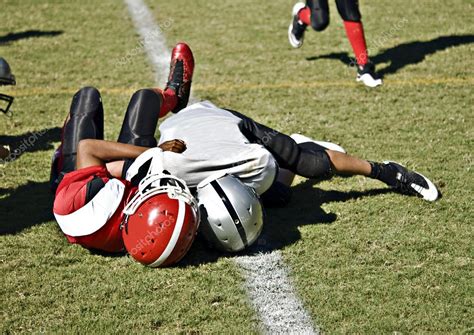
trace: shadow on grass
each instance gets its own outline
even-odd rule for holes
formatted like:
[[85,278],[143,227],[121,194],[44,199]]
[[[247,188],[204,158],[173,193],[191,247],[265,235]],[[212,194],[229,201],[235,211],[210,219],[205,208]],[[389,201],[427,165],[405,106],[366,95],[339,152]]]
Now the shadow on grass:
[[49,182],[38,183],[29,181],[29,182],[14,189],[0,188],[0,215],[1,219],[0,230],[0,235],[13,234],[18,233],[25,229],[54,219],[52,212],[52,208],[53,198],[50,192],[50,187]]
[[[382,77],[386,75],[393,74],[397,72],[401,69],[409,65],[421,63],[427,56],[451,47],[474,43],[474,35],[471,34],[467,35],[459,35],[441,36],[428,41],[415,41],[401,44],[397,46],[387,49],[376,55],[370,58],[375,64],[384,63],[390,63],[390,65],[384,68],[378,70],[378,74]],[[336,59],[348,65],[354,65],[354,61],[347,52],[339,52],[318,56],[308,57],[307,60],[312,61],[320,59]]]
[[318,181],[308,180],[294,187],[293,188],[293,198],[289,205],[283,208],[271,208],[266,210],[267,217],[265,226],[261,236],[254,245],[245,251],[237,254],[224,253],[209,248],[205,240],[199,235],[192,247],[190,251],[185,257],[177,266],[181,267],[196,266],[207,263],[214,262],[221,257],[230,257],[253,254],[272,251],[293,244],[301,238],[298,227],[307,225],[320,224],[332,224],[337,218],[336,214],[332,213],[327,213],[320,207],[324,204],[334,202],[343,202],[364,197],[394,192],[389,188],[370,190],[362,192],[355,191],[351,192],[327,191],[312,187]]
[[28,30],[26,31],[9,33],[0,37],[0,46],[3,45],[7,45],[11,44],[11,43],[19,40],[31,38],[48,37],[54,37],[62,34],[64,32],[61,30],[48,31],[36,30]]
[[7,162],[18,159],[26,152],[33,152],[53,149],[53,142],[57,142],[60,141],[61,131],[61,127],[54,127],[34,132],[30,132],[19,135],[0,135],[0,145],[10,145],[11,155],[6,160]]
[[[0,235],[13,234],[20,232],[25,229],[48,221],[53,220],[52,209],[53,199],[50,190],[50,186],[49,182],[29,182],[16,188],[0,188]],[[0,136],[0,144],[5,145],[10,145],[11,149],[11,154],[7,158],[3,168],[8,168],[9,161],[19,159],[24,152],[31,152],[49,150],[53,148],[52,142],[60,141],[61,128],[55,127],[35,132],[12,136],[4,135]]]
[[[241,253],[233,254],[225,253],[209,248],[205,240],[199,234],[188,255],[176,266],[181,267],[191,267],[216,261],[221,257],[232,257],[242,255],[250,255],[280,249],[296,242],[301,238],[298,228],[305,225],[322,224],[332,224],[337,218],[335,213],[327,213],[320,207],[324,204],[334,202],[345,202],[350,200],[392,192],[393,191],[387,188],[356,192],[327,191],[312,187],[318,181],[308,180],[293,188],[293,198],[289,205],[283,208],[272,208],[267,210],[266,224],[263,233],[252,247]],[[50,191],[49,182],[30,182],[15,189],[0,188],[0,216],[2,220],[0,226],[0,235],[15,234],[33,226],[55,219],[52,213],[53,197]],[[105,257],[121,257],[125,253],[112,254],[93,250],[91,253],[101,255]]]

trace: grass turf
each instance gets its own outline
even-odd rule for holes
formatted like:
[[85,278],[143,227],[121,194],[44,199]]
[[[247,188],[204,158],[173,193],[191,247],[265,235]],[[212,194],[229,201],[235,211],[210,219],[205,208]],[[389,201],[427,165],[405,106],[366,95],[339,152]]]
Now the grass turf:
[[[324,33],[307,32],[303,49],[291,50],[285,37],[292,1],[172,1],[147,0],[158,22],[171,22],[164,31],[170,47],[180,39],[189,42],[196,56],[195,95],[243,112],[286,133],[301,132],[315,138],[332,140],[343,145],[350,153],[374,160],[391,159],[400,161],[432,178],[441,188],[444,198],[433,204],[387,192],[380,183],[362,178],[338,178],[316,184],[297,179],[293,200],[288,208],[269,211],[265,235],[258,244],[282,249],[298,292],[316,323],[329,333],[459,333],[472,331],[472,219],[473,79],[471,2],[459,0],[448,3],[441,1],[360,1],[371,54],[385,77],[385,86],[371,91],[354,83],[355,70],[346,65],[349,46],[335,7],[331,0],[331,25]],[[0,53],[10,62],[19,83],[16,89],[15,116],[0,123],[0,140],[16,144],[34,131],[48,130],[19,159],[0,168],[1,191],[0,198],[3,332],[33,331],[58,332],[256,332],[257,319],[247,300],[238,270],[230,259],[209,252],[198,242],[182,267],[160,270],[145,269],[123,257],[104,257],[67,244],[51,219],[47,187],[49,159],[72,94],[82,85],[93,85],[104,90],[107,138],[116,136],[129,95],[135,89],[152,85],[153,75],[144,55],[139,52],[122,66],[116,62],[136,49],[138,41],[123,3],[108,1],[83,4],[3,1],[2,5],[10,14],[3,23],[0,35],[36,30],[51,32],[35,38],[15,39],[15,34],[0,45]]]

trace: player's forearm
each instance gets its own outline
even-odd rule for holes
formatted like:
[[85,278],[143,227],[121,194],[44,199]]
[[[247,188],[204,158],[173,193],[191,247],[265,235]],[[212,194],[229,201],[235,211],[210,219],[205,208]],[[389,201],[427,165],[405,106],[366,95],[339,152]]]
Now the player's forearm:
[[80,141],[77,154],[77,169],[93,166],[104,166],[107,161],[126,159],[133,159],[150,148],[102,140],[87,139]]

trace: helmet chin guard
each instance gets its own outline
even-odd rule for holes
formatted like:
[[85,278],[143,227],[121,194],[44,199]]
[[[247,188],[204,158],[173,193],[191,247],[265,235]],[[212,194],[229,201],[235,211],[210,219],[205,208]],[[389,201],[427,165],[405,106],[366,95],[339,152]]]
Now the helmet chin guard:
[[179,200],[181,200],[195,208],[199,215],[199,209],[197,203],[186,184],[183,180],[168,174],[161,173],[161,174],[148,175],[144,178],[143,178],[139,184],[138,191],[126,206],[124,210],[124,215],[133,215],[141,204],[153,196],[160,194],[167,194],[169,198]]

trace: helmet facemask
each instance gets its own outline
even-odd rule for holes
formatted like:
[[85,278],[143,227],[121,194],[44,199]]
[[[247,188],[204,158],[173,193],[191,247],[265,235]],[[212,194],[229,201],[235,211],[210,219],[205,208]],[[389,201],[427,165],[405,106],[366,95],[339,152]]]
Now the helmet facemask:
[[[15,77],[12,73],[9,65],[6,60],[0,57],[0,86],[12,85],[12,86],[16,85]],[[10,108],[14,100],[15,97],[0,93],[0,111],[4,113],[9,116],[11,116]]]

